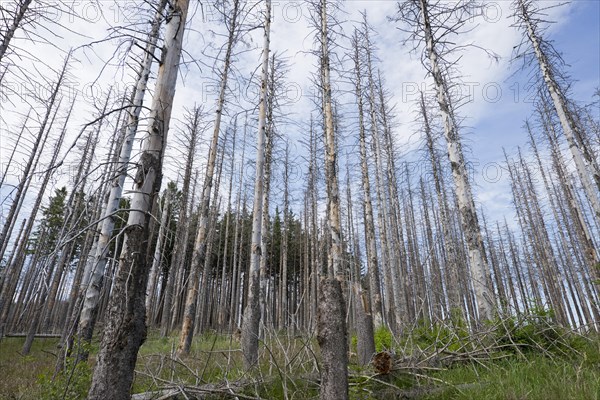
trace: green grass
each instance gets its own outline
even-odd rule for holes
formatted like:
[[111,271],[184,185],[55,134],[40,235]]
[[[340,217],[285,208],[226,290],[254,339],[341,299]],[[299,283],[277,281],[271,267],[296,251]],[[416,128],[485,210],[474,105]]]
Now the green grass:
[[[511,338],[519,340],[522,350],[500,350],[495,352],[496,360],[485,359],[467,360],[440,365],[437,370],[396,371],[386,376],[377,376],[370,367],[359,368],[351,364],[350,391],[353,400],[407,398],[421,399],[559,400],[567,399],[600,400],[600,342],[596,336],[565,336],[564,332],[549,333],[543,330],[547,351],[530,346],[531,340],[541,341],[540,330],[528,329],[511,329]],[[257,382],[240,389],[244,395],[266,399],[283,399],[306,400],[318,398],[318,377],[316,363],[319,353],[314,338],[289,337],[284,334],[271,334],[261,343],[260,366],[249,372],[245,371],[239,343],[227,335],[208,333],[194,338],[191,354],[181,359],[174,356],[178,339],[177,333],[163,339],[156,332],[151,332],[139,355],[133,389],[136,393],[155,390],[169,382],[193,386],[208,383],[215,384],[225,382]],[[91,363],[78,366],[66,391],[65,376],[54,382],[50,381],[54,368],[57,339],[36,339],[30,356],[24,357],[19,354],[24,338],[5,338],[0,343],[0,399],[63,399],[85,399],[97,344],[92,345]],[[414,332],[414,337],[394,343],[388,332],[382,330],[376,334],[381,348],[407,349],[407,343],[423,349],[435,341],[446,346],[467,341],[466,335],[453,335],[433,327],[429,333],[424,329]],[[557,347],[555,335],[560,335],[563,345]],[[217,394],[212,399],[227,398]]]
[[24,338],[3,338],[0,342],[0,399],[37,399],[41,398],[41,386],[38,380],[42,375],[52,374],[56,358],[53,354],[57,353],[56,345],[59,339],[39,339],[34,341],[30,355],[24,356],[20,354],[21,349],[24,342]]
[[527,359],[502,361],[458,367],[432,374],[432,377],[448,382],[445,389],[423,397],[423,399],[436,400],[465,399],[514,400],[561,400],[576,399],[589,400],[600,399],[600,371],[596,368],[592,368],[584,362],[576,363],[561,359],[552,359],[538,355],[530,355]]

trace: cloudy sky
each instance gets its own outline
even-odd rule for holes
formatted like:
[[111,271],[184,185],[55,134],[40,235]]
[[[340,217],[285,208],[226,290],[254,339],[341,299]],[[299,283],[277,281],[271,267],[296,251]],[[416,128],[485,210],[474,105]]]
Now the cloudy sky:
[[[460,43],[473,43],[500,55],[496,62],[479,50],[465,50],[458,66],[471,101],[458,111],[464,119],[463,137],[468,149],[467,157],[472,165],[478,203],[495,219],[512,215],[511,197],[503,162],[503,147],[510,154],[527,142],[522,126],[525,119],[531,114],[533,89],[528,86],[528,73],[518,72],[520,64],[511,62],[514,47],[520,42],[520,33],[513,28],[509,1],[487,1],[484,15],[469,26],[470,31],[459,38]],[[49,7],[35,32],[47,41],[30,42],[31,36],[17,35],[15,42],[23,49],[37,56],[42,62],[12,57],[13,62],[24,67],[32,74],[55,76],[43,63],[57,69],[69,48],[76,48],[74,64],[70,68],[70,89],[81,93],[84,100],[80,102],[66,143],[73,141],[82,124],[90,120],[91,100],[99,101],[110,85],[124,86],[131,81],[132,72],[119,66],[126,47],[117,47],[118,40],[82,47],[106,37],[111,27],[135,22],[141,25],[152,16],[134,7],[139,1],[64,1],[60,9]],[[420,61],[420,53],[410,53],[411,44],[402,44],[407,35],[397,28],[401,25],[388,19],[395,15],[396,1],[342,1],[337,17],[339,21],[336,52],[341,60],[348,42],[340,32],[351,35],[353,22],[360,20],[360,11],[366,10],[370,22],[378,34],[372,38],[378,49],[377,58],[395,107],[397,124],[395,133],[403,157],[409,160],[418,160],[417,148],[420,140],[415,114],[418,89],[432,90]],[[285,74],[287,107],[283,111],[292,122],[283,129],[292,137],[291,148],[298,154],[305,152],[299,142],[306,133],[306,125],[314,108],[310,75],[316,71],[317,61],[311,51],[314,47],[314,33],[309,24],[309,10],[304,2],[273,1],[272,49],[287,59],[290,70]],[[222,24],[215,13],[193,0],[184,47],[186,54],[179,79],[166,168],[168,178],[177,180],[180,164],[176,143],[185,108],[199,103],[213,106],[215,90],[212,58],[224,41]],[[600,86],[600,1],[577,0],[569,4],[548,10],[548,19],[556,22],[547,32],[568,65],[567,70],[575,80],[573,94],[576,100],[589,104],[596,88]],[[3,87],[0,108],[0,161],[3,171],[11,150],[18,124],[27,106],[11,93],[12,89],[24,93],[21,79],[16,76],[4,79],[3,85],[12,85],[10,91]],[[237,46],[236,78],[249,77],[260,64],[260,32],[253,30],[245,43]],[[226,115],[232,116],[256,100],[252,87],[236,81],[231,82],[230,105]],[[9,184],[18,182],[18,169],[13,169],[8,177]],[[336,86],[341,99],[348,85],[341,80]],[[0,191],[2,201],[10,189],[6,184]],[[543,6],[558,4],[555,0],[539,2]],[[345,134],[350,138],[352,123],[348,122]],[[76,165],[75,152],[66,158]],[[350,113],[353,105],[346,103],[344,113]],[[6,201],[1,207],[3,213],[7,208]],[[3,7],[10,2],[1,0]],[[110,66],[102,69],[108,60]]]

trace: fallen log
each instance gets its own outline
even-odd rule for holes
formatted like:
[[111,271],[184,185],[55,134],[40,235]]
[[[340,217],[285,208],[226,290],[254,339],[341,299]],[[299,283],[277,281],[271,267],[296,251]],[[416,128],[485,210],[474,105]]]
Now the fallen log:
[[[9,338],[23,338],[27,337],[27,333],[8,333],[3,335],[4,337]],[[61,338],[61,334],[37,334],[33,337],[36,338]]]

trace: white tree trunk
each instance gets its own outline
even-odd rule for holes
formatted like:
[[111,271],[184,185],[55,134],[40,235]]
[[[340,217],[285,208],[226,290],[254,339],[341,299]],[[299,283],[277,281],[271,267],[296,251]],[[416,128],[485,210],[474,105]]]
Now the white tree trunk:
[[596,175],[596,179],[600,184],[600,171],[594,170],[594,164],[587,165],[582,154],[582,150],[579,146],[575,136],[576,127],[572,117],[570,117],[564,94],[556,81],[552,75],[551,67],[546,55],[542,50],[539,39],[536,33],[526,6],[522,0],[518,0],[518,4],[527,32],[528,37],[531,43],[541,71],[541,73],[551,97],[557,114],[574,160],[578,176],[581,180],[586,196],[591,204],[597,220],[600,220],[600,186],[596,187],[590,175]]
[[[101,286],[107,263],[109,243],[114,227],[125,180],[130,166],[129,164],[134,141],[152,64],[154,59],[154,54],[162,20],[162,14],[166,0],[161,0],[158,7],[148,40],[136,84],[135,92],[129,117],[124,140],[120,151],[117,170],[117,176],[113,178],[112,185],[99,228],[100,233],[92,252],[82,279],[82,291],[85,295],[81,312],[78,333],[80,337],[87,341],[91,340],[93,330],[97,315]],[[133,203],[130,208],[135,209]]]
[[323,366],[321,373],[321,383],[320,396],[321,400],[348,400],[348,347],[346,323],[346,308],[341,285],[344,280],[344,274],[341,267],[342,255],[340,210],[340,201],[336,160],[337,154],[332,103],[332,94],[330,76],[330,62],[328,28],[327,0],[321,0],[319,4],[320,24],[322,97],[325,135],[325,171],[327,190],[328,223],[330,246],[328,250],[328,261],[327,276],[321,277],[318,297],[317,338],[321,350]]
[[260,264],[262,251],[267,249],[261,249],[262,239],[263,197],[265,151],[265,141],[267,97],[268,91],[270,33],[271,15],[271,0],[265,0],[265,16],[263,54],[261,75],[261,86],[259,108],[257,141],[256,168],[253,209],[253,216],[249,278],[248,301],[243,317],[242,334],[242,348],[244,356],[244,363],[247,368],[254,366],[258,360],[258,338],[261,315],[260,304]]
[[229,33],[221,80],[212,140],[211,142],[200,202],[200,211],[197,234],[195,240],[184,310],[183,322],[177,351],[181,355],[188,354],[191,346],[193,335],[200,271],[205,263],[209,225],[210,198],[213,181],[223,107],[224,106],[233,47],[237,38],[240,0],[234,0],[228,27]]
[[144,302],[149,271],[146,264],[145,253],[149,238],[150,211],[154,198],[160,189],[162,174],[162,163],[169,126],[178,73],[189,0],[176,0],[170,4],[166,26],[164,45],[149,118],[148,131],[134,181],[135,188],[125,232],[123,246],[110,297],[107,320],[88,397],[89,400],[120,399],[129,399],[138,351],[146,337],[145,310]]
[[473,284],[480,320],[491,319],[494,307],[488,287],[488,268],[483,247],[483,243],[474,202],[463,153],[461,148],[459,134],[448,92],[448,86],[441,69],[429,16],[427,0],[419,0],[423,21],[427,56],[428,56],[437,94],[437,99],[442,117],[448,153],[463,229],[467,244]]

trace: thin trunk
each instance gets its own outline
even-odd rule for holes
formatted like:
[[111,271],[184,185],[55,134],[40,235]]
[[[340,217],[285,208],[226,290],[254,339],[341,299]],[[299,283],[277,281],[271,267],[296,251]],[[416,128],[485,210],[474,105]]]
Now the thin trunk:
[[327,275],[321,277],[319,285],[317,327],[317,339],[321,349],[322,359],[320,400],[348,400],[348,347],[346,321],[345,317],[346,309],[345,302],[342,291],[342,283],[344,276],[341,266],[342,253],[340,211],[340,201],[336,158],[337,154],[332,105],[332,94],[330,76],[330,62],[328,28],[327,0],[320,0],[318,12],[320,16],[321,70],[322,95],[325,136],[325,172],[327,191],[328,224],[330,245],[327,251]]
[[197,232],[194,247],[188,282],[187,292],[185,300],[183,322],[177,351],[179,355],[185,355],[189,353],[193,336],[200,274],[200,270],[205,264],[209,226],[210,199],[217,152],[221,121],[227,88],[228,76],[231,66],[232,53],[238,34],[238,19],[240,15],[240,0],[233,0],[233,7],[228,23],[229,34],[220,85],[220,89],[217,106],[213,134],[210,146],[200,203],[200,212]]
[[431,70],[435,83],[437,98],[443,121],[449,159],[455,186],[459,209],[464,233],[468,247],[473,286],[477,303],[479,320],[492,319],[494,305],[488,287],[488,267],[483,247],[483,243],[472,192],[465,161],[461,146],[459,134],[448,91],[448,83],[442,71],[433,30],[430,21],[430,13],[427,0],[419,0],[423,22],[427,55],[429,59]]
[[547,55],[542,48],[541,39],[536,31],[536,27],[531,18],[530,11],[524,0],[517,0],[518,11],[523,21],[524,27],[538,62],[541,73],[552,100],[554,107],[559,119],[575,163],[577,173],[583,185],[584,191],[598,220],[600,220],[600,171],[597,167],[597,161],[582,148],[584,144],[583,134],[577,125],[567,102],[565,95],[554,76],[554,72]]
[[[14,12],[14,17],[12,21],[6,30],[2,38],[2,42],[0,44],[0,61],[1,63],[9,47],[10,42],[14,36],[15,33],[20,26],[30,5],[32,2],[32,0],[21,0],[17,5]],[[2,80],[0,76],[0,81]]]
[[259,106],[257,141],[256,168],[252,222],[251,253],[249,275],[248,301],[244,312],[241,343],[244,356],[244,366],[248,368],[253,367],[258,362],[258,344],[259,326],[261,318],[260,299],[261,294],[260,269],[261,255],[266,249],[261,249],[263,221],[263,186],[265,182],[264,168],[265,164],[266,130],[269,63],[270,33],[271,15],[271,0],[265,0],[264,26],[261,87]]

